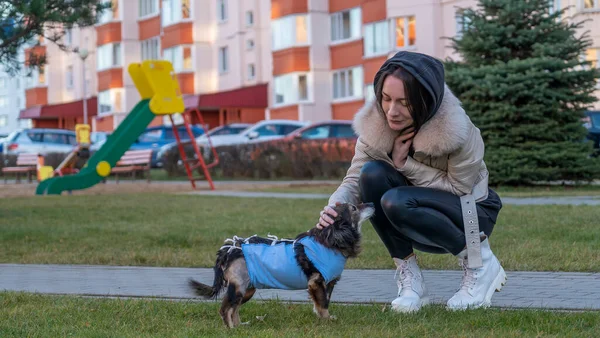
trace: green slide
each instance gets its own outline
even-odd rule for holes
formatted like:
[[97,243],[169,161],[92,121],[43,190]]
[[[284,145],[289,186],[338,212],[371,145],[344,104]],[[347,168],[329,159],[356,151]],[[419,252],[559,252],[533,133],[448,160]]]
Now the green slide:
[[88,188],[102,181],[104,177],[100,176],[97,171],[97,166],[100,162],[105,161],[113,168],[123,155],[143,132],[156,116],[149,108],[149,99],[145,99],[140,101],[120,124],[116,130],[108,137],[105,143],[88,161],[86,166],[77,174],[60,177],[53,177],[40,182],[36,190],[36,195],[59,195],[64,191],[80,190]]

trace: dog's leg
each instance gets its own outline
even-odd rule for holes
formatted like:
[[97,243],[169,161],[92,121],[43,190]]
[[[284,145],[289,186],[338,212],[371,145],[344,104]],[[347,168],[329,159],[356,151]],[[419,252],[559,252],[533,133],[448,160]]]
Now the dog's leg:
[[222,318],[225,325],[230,328],[234,327],[232,318],[231,317],[233,310],[233,302],[235,297],[236,291],[236,286],[233,282],[229,282],[227,291],[223,299],[221,307],[219,312]]
[[340,279],[335,279],[331,281],[327,284],[327,300],[328,304],[330,303],[331,299],[331,297],[334,287],[339,280]]
[[238,259],[231,264],[227,272],[227,275],[230,287],[228,290],[227,295],[229,302],[230,308],[228,308],[226,313],[228,322],[227,325],[231,328],[240,325],[241,321],[239,315],[239,310],[242,304],[253,296],[255,289],[249,289],[250,280],[246,264],[244,259]]
[[325,282],[321,274],[319,273],[314,273],[310,278],[308,282],[308,291],[313,301],[314,305],[314,311],[319,317],[324,318],[331,318],[328,309],[329,304]]

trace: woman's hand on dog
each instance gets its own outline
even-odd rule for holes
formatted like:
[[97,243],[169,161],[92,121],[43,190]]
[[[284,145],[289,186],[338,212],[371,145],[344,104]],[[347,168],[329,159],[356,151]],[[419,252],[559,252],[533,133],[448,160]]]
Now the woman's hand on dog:
[[[338,215],[336,211],[330,206],[326,206],[320,213],[320,216],[319,221],[316,226],[320,230],[334,223],[333,217],[334,218],[338,216]],[[335,206],[336,205],[342,204],[340,202],[336,202]]]

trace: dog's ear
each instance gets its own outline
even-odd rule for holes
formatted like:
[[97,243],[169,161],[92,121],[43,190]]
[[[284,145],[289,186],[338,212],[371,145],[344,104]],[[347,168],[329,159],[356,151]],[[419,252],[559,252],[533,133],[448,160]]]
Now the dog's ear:
[[350,211],[349,208],[344,208],[344,210],[339,213],[337,218],[335,220],[334,225],[341,228],[342,227],[352,226],[352,216]]

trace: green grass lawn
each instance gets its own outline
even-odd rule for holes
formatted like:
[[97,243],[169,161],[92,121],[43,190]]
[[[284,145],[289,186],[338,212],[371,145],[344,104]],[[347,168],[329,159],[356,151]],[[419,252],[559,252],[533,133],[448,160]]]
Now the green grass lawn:
[[[492,188],[502,197],[541,197],[564,196],[589,196],[600,197],[600,186],[592,185],[574,187],[562,186],[525,187],[506,187]],[[257,189],[256,191],[288,193],[307,193],[330,194],[334,192],[337,188],[337,185],[325,185],[323,186],[301,186],[279,187],[272,187],[261,189]]]
[[336,321],[320,320],[312,312],[312,306],[307,304],[299,305],[273,301],[262,303],[252,301],[244,305],[240,312],[241,320],[250,324],[230,330],[225,328],[219,316],[217,303],[175,302],[151,300],[93,299],[85,298],[46,296],[17,293],[0,293],[0,337],[61,337],[66,336],[89,337],[205,337],[209,336],[230,337],[296,337],[300,336],[337,337],[393,337],[541,337],[595,337],[600,330],[600,317],[597,312],[583,312],[565,313],[534,310],[502,310],[498,309],[476,310],[455,313],[446,311],[440,306],[425,307],[417,314],[399,314],[383,309],[381,305],[364,305],[348,306],[332,304],[330,312],[338,317]]
[[[216,251],[226,239],[235,235],[242,236],[274,234],[281,238],[290,238],[313,227],[326,200],[257,199],[157,194],[131,194],[123,195],[55,196],[0,199],[0,263],[35,263],[124,265],[198,267],[212,267]],[[600,208],[592,206],[504,206],[491,242],[494,251],[507,270],[600,271]],[[358,258],[349,261],[347,268],[393,268],[393,262],[369,222],[364,225],[363,251]],[[420,254],[422,266],[428,269],[458,269],[457,260],[450,255]]]

